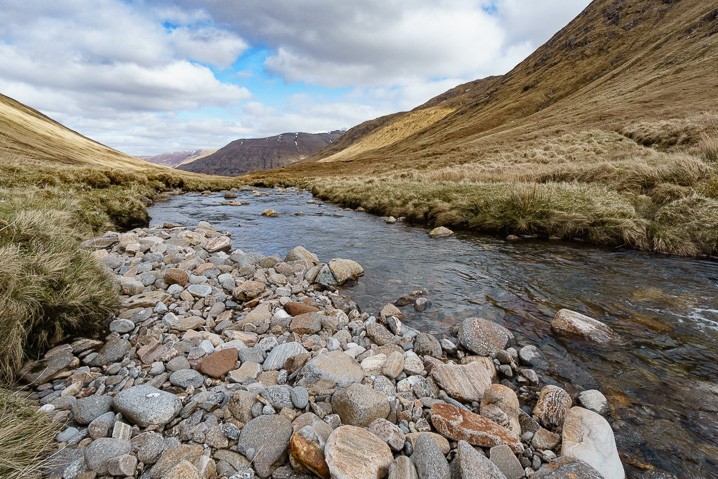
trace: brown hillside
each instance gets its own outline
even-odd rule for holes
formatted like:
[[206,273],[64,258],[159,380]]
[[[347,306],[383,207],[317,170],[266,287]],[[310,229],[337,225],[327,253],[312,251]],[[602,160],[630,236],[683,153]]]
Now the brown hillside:
[[154,166],[146,162],[119,152],[75,132],[35,110],[0,93],[0,145],[2,161],[14,161],[27,159],[41,161],[51,161],[69,165],[88,166],[115,167],[134,170]]
[[689,255],[718,253],[718,181],[715,164],[718,157],[718,30],[718,4],[697,0],[595,0],[575,19],[509,73],[461,85],[412,110],[369,121],[348,131],[338,143],[287,169],[253,176],[257,183],[283,182],[306,185],[327,199],[417,221],[486,231],[557,237]]
[[328,145],[341,136],[342,132],[336,131],[328,133],[288,133],[266,138],[239,139],[234,141],[212,154],[188,163],[181,164],[177,168],[182,170],[200,173],[227,176],[237,176],[248,172],[281,167],[300,161],[321,148]]
[[[535,134],[544,129],[569,127],[619,129],[631,121],[682,117],[697,112],[714,110],[718,105],[718,76],[713,72],[718,61],[718,50],[714,35],[718,28],[718,8],[711,2],[685,0],[677,2],[597,0],[568,25],[508,74],[462,85],[435,98],[411,112],[383,117],[379,126],[369,131],[362,125],[348,131],[345,137],[354,141],[340,143],[346,148],[352,147],[352,155],[336,156],[338,146],[315,155],[310,159],[329,161],[350,159],[416,161],[416,153],[425,158],[440,156],[442,161],[465,161],[483,149],[475,140],[503,144],[505,140],[523,139],[528,130]],[[394,142],[378,150],[366,137],[380,129],[389,129],[397,125],[409,135],[398,134]],[[437,115],[436,109],[455,109],[449,116]],[[416,132],[403,123],[420,124]]]

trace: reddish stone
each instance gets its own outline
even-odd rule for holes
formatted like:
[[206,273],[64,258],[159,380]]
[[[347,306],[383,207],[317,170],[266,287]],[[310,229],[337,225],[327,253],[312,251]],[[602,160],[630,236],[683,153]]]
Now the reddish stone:
[[172,268],[165,271],[164,276],[164,280],[168,285],[177,284],[184,287],[189,283],[189,276],[187,272],[181,269],[176,268]]
[[436,403],[431,410],[431,419],[434,427],[444,436],[455,441],[466,440],[469,444],[484,447],[492,447],[503,444],[509,446],[513,452],[518,453],[523,452],[523,446],[519,437],[507,429],[486,418],[455,406],[445,403]]
[[290,325],[290,331],[299,334],[313,334],[319,332],[321,329],[321,322],[322,314],[317,312],[312,313],[307,313],[299,315],[293,318]]
[[292,316],[296,316],[307,313],[318,312],[319,308],[318,307],[298,302],[288,302],[284,307],[285,311]]
[[214,378],[221,378],[230,371],[235,369],[239,352],[234,348],[228,348],[213,353],[205,357],[200,363],[198,367],[199,372]]

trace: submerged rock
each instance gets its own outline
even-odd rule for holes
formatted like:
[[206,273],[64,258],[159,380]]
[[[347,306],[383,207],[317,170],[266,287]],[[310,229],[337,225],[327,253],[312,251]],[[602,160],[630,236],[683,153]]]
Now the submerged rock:
[[566,309],[560,309],[551,322],[551,329],[559,334],[569,336],[573,336],[599,343],[608,343],[613,337],[613,332],[608,326],[592,318],[576,312]]

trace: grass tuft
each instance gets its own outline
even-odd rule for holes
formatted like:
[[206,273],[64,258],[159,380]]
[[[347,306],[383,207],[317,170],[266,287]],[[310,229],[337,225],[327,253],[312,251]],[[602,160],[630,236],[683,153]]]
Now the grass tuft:
[[54,443],[53,439],[57,432],[57,428],[46,415],[38,412],[35,404],[10,391],[0,388],[0,452],[0,477],[9,479],[32,478],[40,477],[44,463],[42,458],[53,449]]
[[97,333],[106,326],[106,320],[119,302],[109,277],[89,252],[78,249],[74,231],[68,226],[72,222],[67,212],[49,209],[22,209],[22,205],[15,205],[13,212],[3,218],[0,228],[0,337],[4,338],[4,346],[0,352],[0,378],[10,382],[28,356],[37,354],[70,335],[81,333],[88,336]]

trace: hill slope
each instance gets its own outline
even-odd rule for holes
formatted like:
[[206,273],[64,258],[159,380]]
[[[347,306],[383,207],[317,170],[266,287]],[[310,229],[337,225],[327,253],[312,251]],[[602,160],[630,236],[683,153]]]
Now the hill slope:
[[334,132],[313,134],[307,133],[288,133],[266,138],[242,139],[234,141],[212,154],[200,159],[178,166],[179,169],[193,172],[229,176],[237,176],[252,171],[282,167],[301,160],[340,137],[343,132],[335,131]]
[[409,220],[493,232],[557,237],[689,255],[718,254],[718,177],[715,166],[718,155],[718,34],[718,9],[714,3],[697,0],[664,1],[646,0],[595,0],[575,19],[509,73],[463,84],[408,112],[390,115],[355,126],[333,145],[282,171],[252,174],[255,183],[281,182],[308,186],[325,198],[379,213],[406,216]]
[[[518,127],[534,131],[559,126],[577,125],[613,129],[625,127],[628,121],[681,117],[702,111],[712,111],[718,107],[718,79],[713,71],[718,59],[718,49],[714,35],[718,30],[718,9],[715,4],[693,0],[676,2],[596,0],[574,20],[508,74],[462,85],[407,113],[391,116],[377,129],[355,136],[352,128],[346,135],[353,142],[342,145],[352,153],[336,156],[337,149],[323,150],[309,159],[327,161],[380,158],[388,155],[401,160],[404,155],[419,152],[426,158],[438,153],[444,161],[469,159],[471,154],[482,150],[475,140],[498,136],[497,143],[507,138],[516,139]],[[378,144],[371,138],[381,134],[394,139]],[[391,135],[392,128],[402,133]]]
[[10,159],[27,159],[56,162],[68,165],[124,168],[133,170],[152,166],[146,162],[119,152],[75,132],[35,110],[0,93],[0,147],[3,161]]

